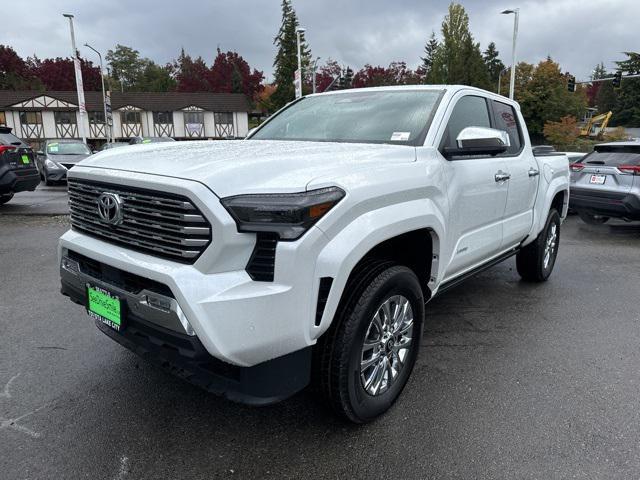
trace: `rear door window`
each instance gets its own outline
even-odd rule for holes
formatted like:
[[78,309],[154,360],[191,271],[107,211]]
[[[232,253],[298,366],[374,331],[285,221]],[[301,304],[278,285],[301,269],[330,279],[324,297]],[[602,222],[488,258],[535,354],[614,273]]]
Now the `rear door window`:
[[519,124],[517,115],[514,108],[510,105],[498,101],[492,100],[495,122],[495,128],[507,132],[510,140],[510,146],[507,150],[504,155],[515,155],[520,152],[522,143],[521,130]]

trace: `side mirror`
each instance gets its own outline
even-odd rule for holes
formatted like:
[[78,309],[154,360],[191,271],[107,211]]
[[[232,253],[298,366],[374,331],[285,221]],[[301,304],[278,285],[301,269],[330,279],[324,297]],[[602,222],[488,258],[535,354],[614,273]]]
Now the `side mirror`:
[[98,150],[92,150],[91,153],[94,154],[98,153]]
[[44,152],[45,151],[39,150],[36,152],[37,156],[43,156],[45,155]]
[[477,127],[471,126],[463,129],[458,135],[456,139],[457,147],[444,147],[444,153],[446,157],[457,156],[496,155],[505,152],[510,145],[509,137],[507,131],[484,127]]

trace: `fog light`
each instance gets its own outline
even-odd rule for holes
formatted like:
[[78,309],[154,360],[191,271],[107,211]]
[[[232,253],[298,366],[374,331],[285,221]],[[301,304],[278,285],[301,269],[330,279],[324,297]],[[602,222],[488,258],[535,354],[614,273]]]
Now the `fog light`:
[[68,257],[64,256],[62,259],[61,263],[62,269],[76,275],[80,273],[79,263],[77,261],[73,260]]

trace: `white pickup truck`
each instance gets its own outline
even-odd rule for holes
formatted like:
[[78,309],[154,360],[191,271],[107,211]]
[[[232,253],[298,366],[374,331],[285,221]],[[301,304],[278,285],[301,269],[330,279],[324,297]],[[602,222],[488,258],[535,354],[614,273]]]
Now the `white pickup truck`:
[[515,254],[518,273],[527,281],[545,281],[553,269],[558,250],[561,223],[567,212],[569,180],[568,162],[564,155],[535,156],[518,105],[502,96],[466,86],[414,86],[349,90],[305,97],[283,108],[244,140],[165,143],[111,150],[89,157],[68,173],[71,229],[60,238],[59,251],[62,293],[85,307],[99,329],[118,342],[197,385],[236,401],[257,405],[283,400],[313,382],[339,414],[354,422],[366,422],[385,412],[399,396],[409,377],[418,354],[426,301],[470,276]]

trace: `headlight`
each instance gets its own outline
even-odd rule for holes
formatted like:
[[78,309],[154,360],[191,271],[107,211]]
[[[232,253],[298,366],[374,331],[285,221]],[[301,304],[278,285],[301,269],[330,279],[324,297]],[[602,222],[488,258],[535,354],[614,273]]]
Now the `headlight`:
[[223,205],[229,212],[236,222],[239,232],[274,232],[278,234],[281,240],[296,240],[301,236],[345,196],[345,192],[337,187],[331,187],[311,191],[289,194],[259,194],[241,195],[223,198],[221,201]]
[[61,168],[60,166],[53,161],[49,159],[46,159],[45,162],[45,166],[49,168]]

